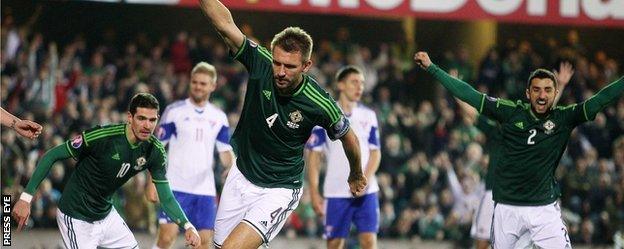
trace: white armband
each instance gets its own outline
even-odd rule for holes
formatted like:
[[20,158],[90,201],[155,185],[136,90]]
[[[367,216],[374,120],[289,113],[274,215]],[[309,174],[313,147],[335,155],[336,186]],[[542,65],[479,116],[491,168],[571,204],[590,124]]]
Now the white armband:
[[28,203],[30,203],[32,200],[33,196],[25,192],[23,192],[20,196],[20,200],[22,200]]

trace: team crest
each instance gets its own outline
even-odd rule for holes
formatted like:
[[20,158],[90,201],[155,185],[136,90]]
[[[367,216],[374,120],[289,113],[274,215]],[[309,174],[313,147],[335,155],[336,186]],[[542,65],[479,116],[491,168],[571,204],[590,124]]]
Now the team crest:
[[139,157],[136,161],[137,165],[134,166],[134,169],[137,170],[141,170],[142,168],[146,163],[146,159],[143,157]]
[[287,126],[290,128],[294,129],[299,128],[299,124],[298,123],[303,120],[303,117],[300,111],[298,110],[294,110],[296,111],[289,113],[290,121],[287,122]]
[[547,120],[543,125],[543,126],[545,129],[545,134],[549,135],[555,130],[553,130],[555,127],[556,126],[555,123],[550,120]]

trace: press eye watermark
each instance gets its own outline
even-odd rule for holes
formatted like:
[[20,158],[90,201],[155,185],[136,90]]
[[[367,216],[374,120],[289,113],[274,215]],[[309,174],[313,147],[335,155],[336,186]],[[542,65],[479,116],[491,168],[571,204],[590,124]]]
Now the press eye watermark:
[[2,220],[3,224],[2,231],[3,231],[2,244],[4,246],[11,246],[11,195],[2,195],[2,202],[3,200],[2,209]]

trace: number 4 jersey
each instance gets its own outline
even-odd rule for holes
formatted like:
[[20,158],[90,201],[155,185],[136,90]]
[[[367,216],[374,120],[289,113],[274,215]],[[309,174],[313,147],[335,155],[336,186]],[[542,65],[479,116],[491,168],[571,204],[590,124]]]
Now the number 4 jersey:
[[337,106],[335,102],[311,77],[304,75],[303,81],[292,96],[280,96],[275,88],[272,67],[272,57],[269,51],[246,38],[243,44],[234,57],[246,67],[249,73],[249,80],[243,108],[239,122],[232,137],[231,144],[237,157],[237,166],[243,175],[251,182],[260,187],[298,188],[302,186],[304,165],[303,154],[304,146],[311,133],[313,127],[318,125],[326,129],[330,138],[335,139],[342,137],[349,129],[348,121]]
[[155,181],[166,181],[166,157],[163,146],[154,135],[147,141],[131,144],[127,141],[125,124],[97,127],[84,132],[65,143],[72,157],[77,159],[76,168],[65,188],[59,202],[59,209],[64,213],[74,218],[90,222],[103,219],[110,211],[112,206],[112,194],[132,177],[141,171],[148,169]]

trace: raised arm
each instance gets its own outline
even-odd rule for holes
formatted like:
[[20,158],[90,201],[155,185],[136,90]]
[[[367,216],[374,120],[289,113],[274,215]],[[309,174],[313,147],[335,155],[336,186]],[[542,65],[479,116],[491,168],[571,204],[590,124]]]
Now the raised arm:
[[485,94],[479,92],[465,82],[451,76],[434,64],[432,62],[426,52],[418,52],[414,55],[414,59],[417,64],[431,74],[438,80],[439,80],[446,89],[451,92],[452,95],[467,103],[478,110],[481,114],[485,98]]
[[8,127],[13,129],[20,135],[27,138],[32,139],[36,139],[40,133],[41,135],[42,130],[42,126],[32,121],[28,120],[23,120],[18,118],[2,108],[0,108],[0,113],[1,111],[0,118],[1,124]]
[[624,77],[622,77],[617,80],[611,83],[607,86],[602,89],[594,95],[583,104],[583,109],[586,120],[593,120],[598,112],[602,110],[607,106],[621,97],[624,93]]
[[363,194],[367,184],[367,180],[362,171],[361,166],[361,158],[358,138],[352,129],[350,129],[345,135],[340,138],[346,156],[349,162],[350,171],[348,179],[348,183],[352,194],[355,196],[360,196]]
[[555,107],[558,103],[562,95],[565,88],[569,82],[574,72],[572,64],[568,62],[562,62],[560,65],[559,70],[553,70],[557,78],[558,85],[557,86],[557,94],[553,103],[553,107]]
[[235,24],[230,11],[218,0],[200,0],[200,6],[203,12],[211,21],[211,22],[220,35],[224,40],[234,55],[243,44],[245,36]]

